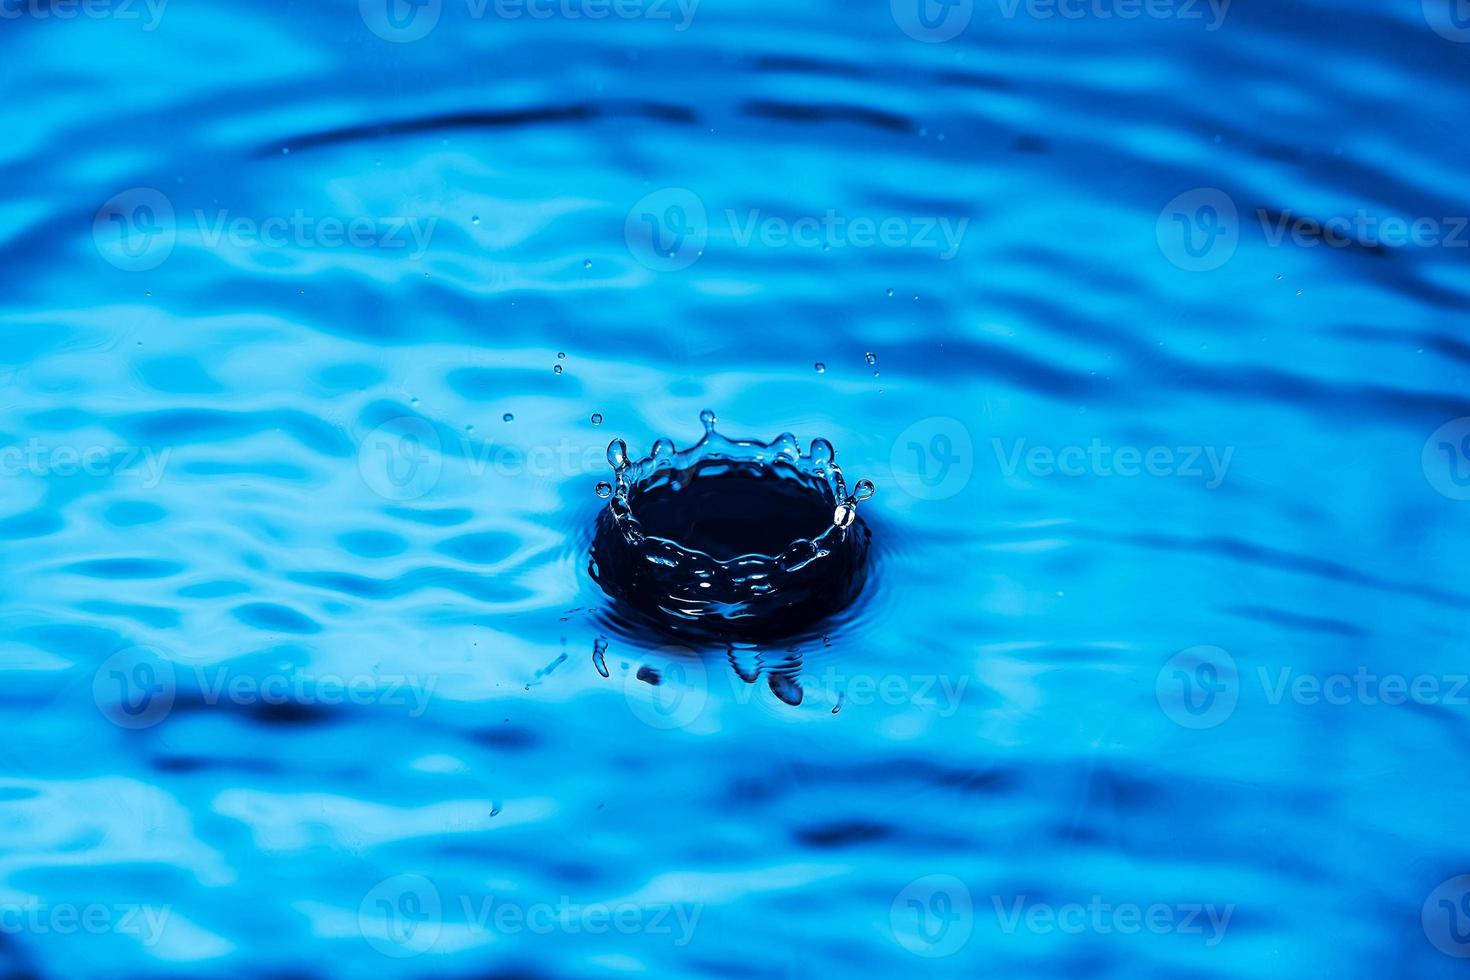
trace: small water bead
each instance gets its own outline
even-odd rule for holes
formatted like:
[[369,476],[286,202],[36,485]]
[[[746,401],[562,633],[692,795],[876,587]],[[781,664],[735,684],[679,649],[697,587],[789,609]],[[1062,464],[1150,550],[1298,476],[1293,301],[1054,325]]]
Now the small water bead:
[[507,412],[502,415],[503,421],[508,423],[513,421],[514,417],[512,413]]
[[602,677],[606,678],[610,676],[605,659],[605,654],[608,647],[608,639],[604,636],[599,636],[594,641],[592,654],[594,666]]
[[605,499],[611,495],[612,491],[611,485],[606,481],[599,481],[595,487],[595,491],[598,497]]
[[875,487],[871,480],[867,479],[860,479],[856,484],[854,489],[853,498],[858,501],[864,501],[871,498],[875,491]]
[[894,296],[894,291],[891,287],[886,290],[886,296],[890,298]]
[[562,365],[558,364],[553,366],[553,370],[554,374],[559,375],[563,374],[563,369]]
[[472,225],[478,226],[480,224],[481,220],[478,215],[473,215],[471,221],[472,219]]
[[590,417],[590,422],[595,426],[601,425],[604,420],[602,413],[593,412]]
[[814,365],[815,372],[819,374],[824,374],[826,370],[826,365],[822,362],[816,362]]
[[624,440],[619,438],[611,441],[608,446],[606,456],[608,463],[615,471],[619,471],[628,465],[627,446]]
[[699,418],[706,430],[712,430],[717,421],[717,416],[711,409],[705,409],[701,411]]
[[567,357],[566,353],[559,351],[556,356],[559,360],[564,359]]
[[583,265],[584,269],[590,270],[593,264],[590,259],[584,261]]
[[871,352],[867,352],[865,355],[865,359],[868,365],[872,366],[876,365],[877,357],[875,353]]

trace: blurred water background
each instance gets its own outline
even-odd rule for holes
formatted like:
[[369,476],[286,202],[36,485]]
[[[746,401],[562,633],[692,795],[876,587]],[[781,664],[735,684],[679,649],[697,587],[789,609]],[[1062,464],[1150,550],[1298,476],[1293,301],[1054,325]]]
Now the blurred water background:
[[[1189,976],[1446,976],[1470,951],[1470,850],[1464,839],[1470,460],[1465,89],[1470,17],[1457,3],[960,0],[782,4],[759,0],[373,0],[263,5],[210,0],[3,0],[0,238],[0,960],[7,976]],[[863,599],[816,639],[757,648],[683,650],[622,626],[584,569],[608,439],[694,441],[706,406],[731,436],[830,438],[849,479],[873,479],[874,570]]]

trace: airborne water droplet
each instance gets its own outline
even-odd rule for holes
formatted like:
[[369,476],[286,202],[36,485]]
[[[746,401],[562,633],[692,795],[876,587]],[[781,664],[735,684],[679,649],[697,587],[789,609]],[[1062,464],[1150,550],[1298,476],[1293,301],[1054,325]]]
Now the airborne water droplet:
[[602,677],[606,678],[610,676],[605,659],[605,655],[608,645],[606,636],[599,636],[594,640],[592,657],[594,665]]
[[599,481],[595,487],[595,491],[598,497],[606,499],[612,494],[612,486],[606,481]]
[[476,216],[472,216],[472,224],[478,226],[481,220],[479,216],[475,215]]
[[865,479],[860,479],[856,484],[854,490],[853,498],[858,501],[863,501],[871,498],[875,491],[875,487],[871,480]]
[[553,367],[554,374],[559,375],[563,374],[563,369],[562,365],[558,364]]
[[815,371],[820,374],[824,374],[826,370],[826,365],[822,362],[815,362],[814,367]]
[[511,422],[515,419],[512,413],[506,412],[502,417],[504,422]]
[[592,268],[592,263],[590,259],[584,260],[583,267],[589,270]]
[[590,420],[594,426],[601,425],[604,419],[602,413],[592,413]]
[[560,350],[557,354],[557,359],[565,359],[567,355],[565,352],[560,352]]
[[886,293],[887,297],[891,298],[894,294],[894,290],[891,288],[887,288]]

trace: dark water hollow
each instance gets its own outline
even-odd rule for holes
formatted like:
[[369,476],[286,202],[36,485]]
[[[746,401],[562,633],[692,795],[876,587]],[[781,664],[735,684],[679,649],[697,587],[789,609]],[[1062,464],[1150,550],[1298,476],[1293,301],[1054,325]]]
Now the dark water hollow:
[[631,510],[646,534],[670,540],[723,561],[743,555],[779,556],[797,539],[815,539],[832,524],[834,505],[829,492],[812,484],[793,468],[782,464],[762,466],[756,464],[711,462],[652,482],[630,500]]
[[588,572],[617,604],[619,618],[688,641],[771,641],[813,632],[857,599],[866,577],[870,529],[837,499],[830,469],[817,472],[802,465],[809,459],[732,459],[723,455],[654,468],[626,485],[626,500],[615,499],[598,516]]

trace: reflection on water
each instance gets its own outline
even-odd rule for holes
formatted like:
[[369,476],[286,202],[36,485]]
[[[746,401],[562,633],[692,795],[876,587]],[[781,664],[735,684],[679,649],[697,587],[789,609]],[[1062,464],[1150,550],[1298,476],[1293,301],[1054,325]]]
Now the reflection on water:
[[[1463,93],[1470,34],[1451,4],[894,3],[851,7],[641,1],[594,18],[590,5],[338,2],[272,8],[212,3],[6,5],[8,136],[2,145],[0,351],[0,962],[6,975],[780,976],[819,973],[1066,976],[1453,975],[1470,946],[1470,855],[1458,841],[1467,795],[1454,778],[1466,730],[1464,516],[1470,493],[1470,349],[1455,329],[1466,308]],[[861,600],[812,629],[778,642],[653,634],[586,576],[611,437],[644,448],[713,406],[728,432],[820,434],[878,493],[860,509],[872,542]]]

